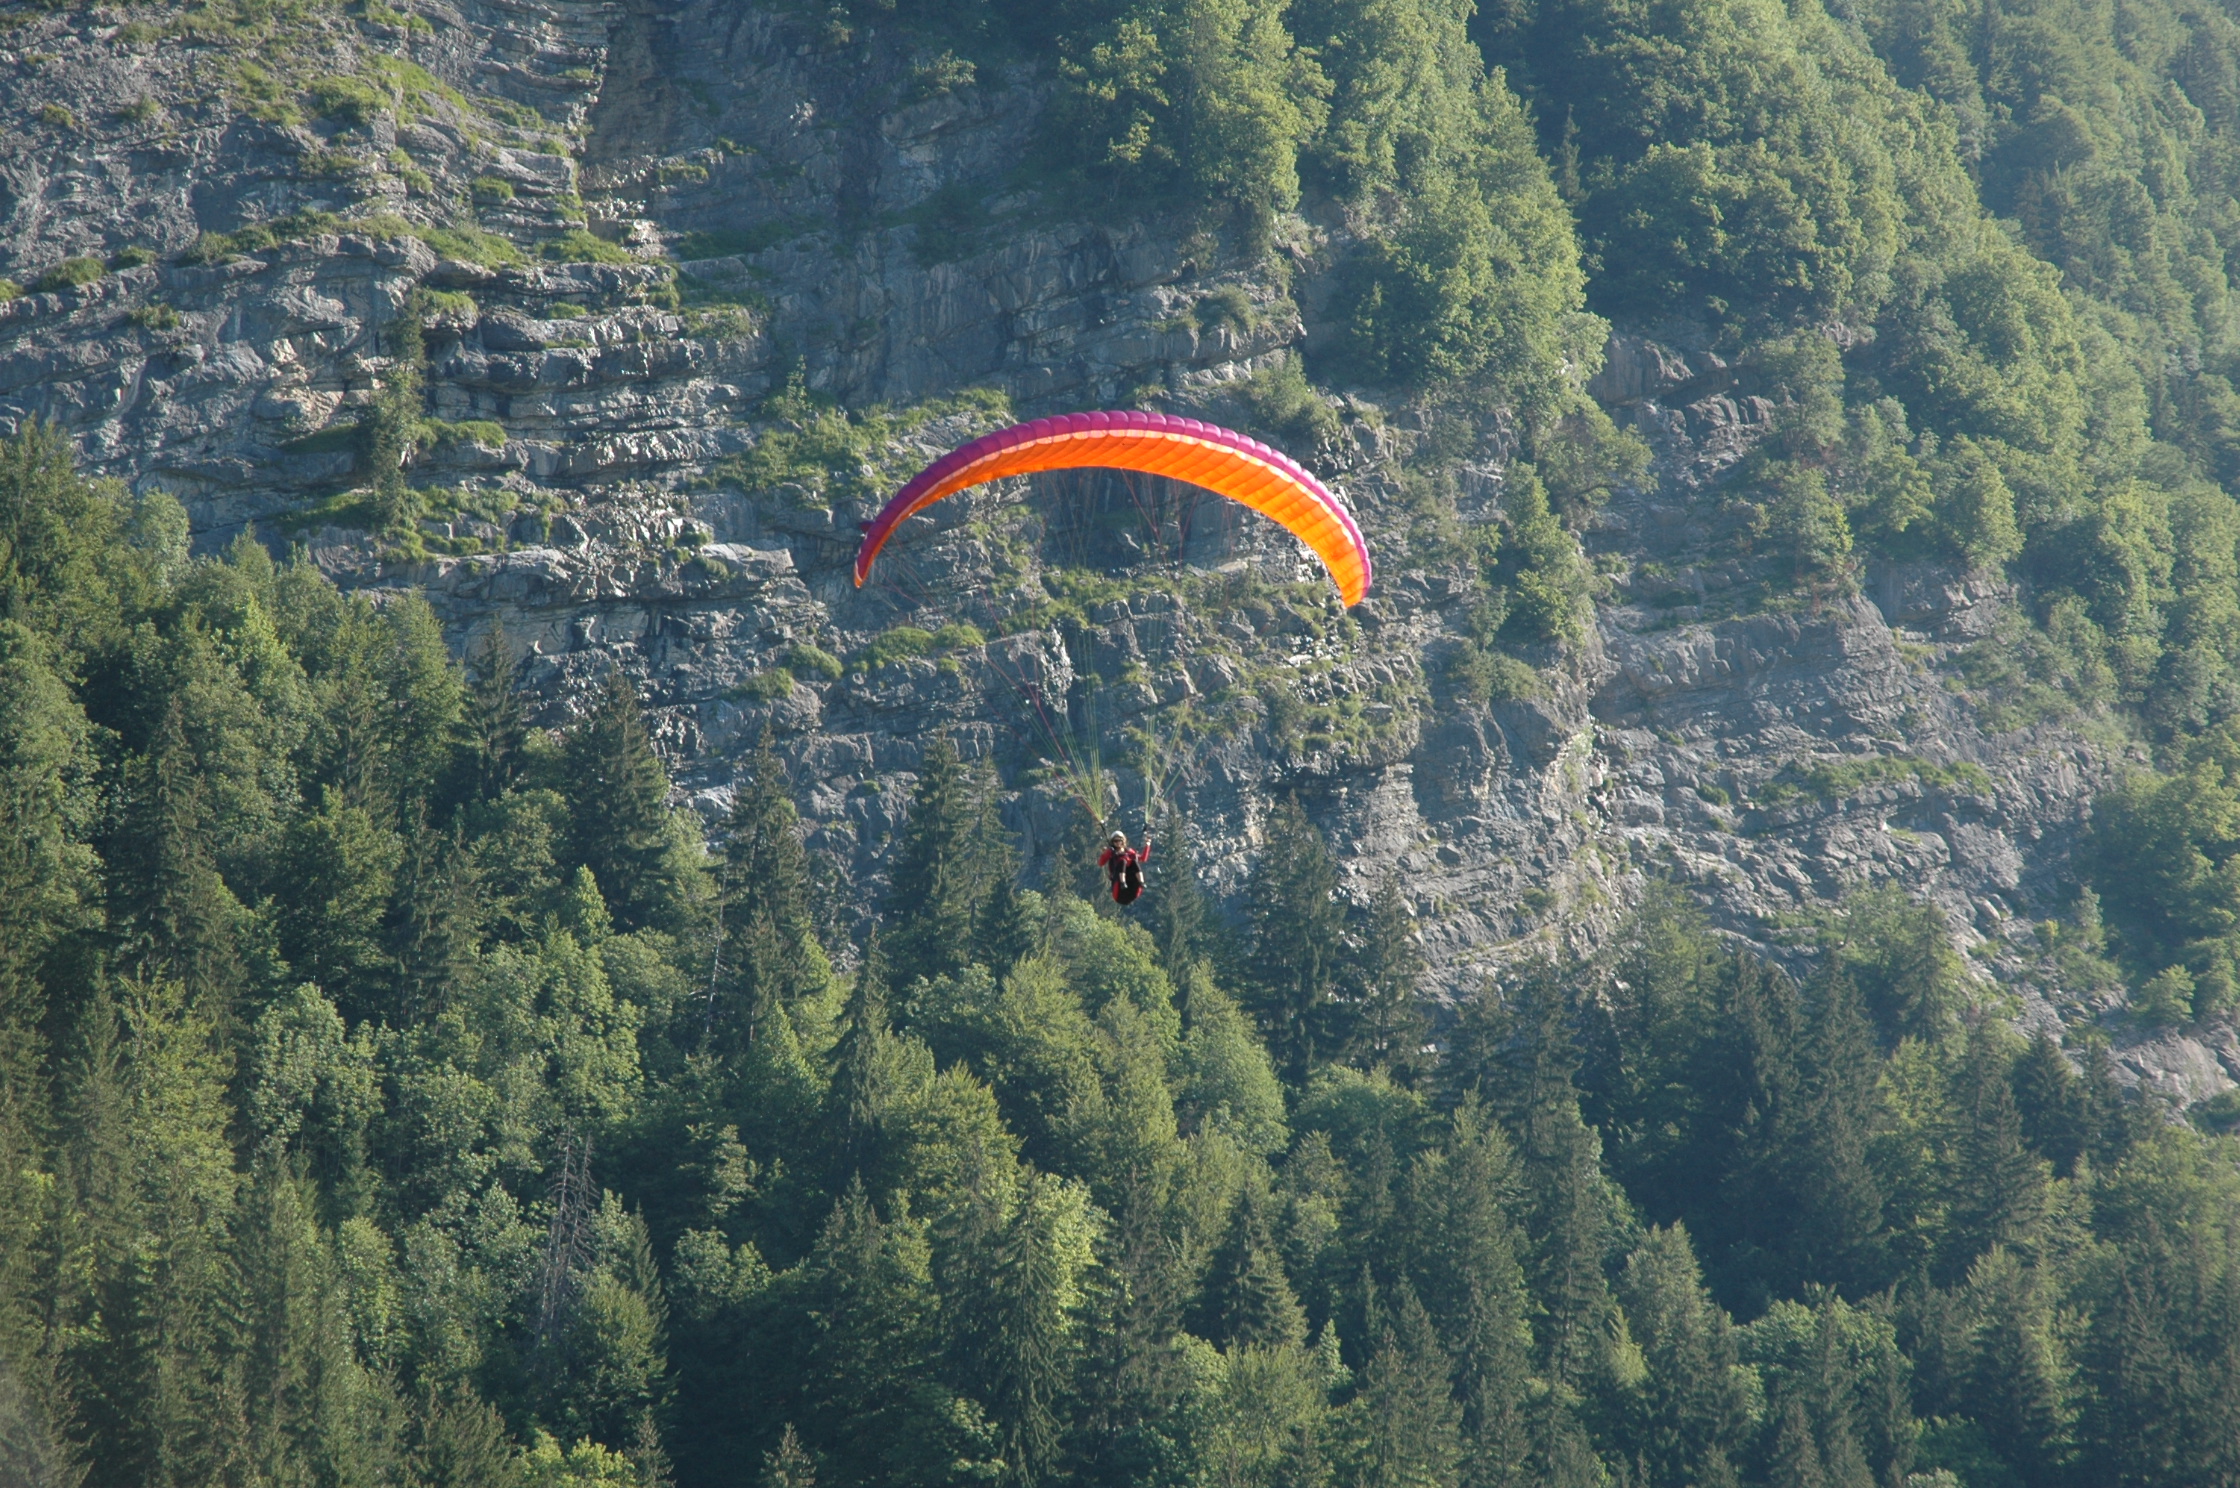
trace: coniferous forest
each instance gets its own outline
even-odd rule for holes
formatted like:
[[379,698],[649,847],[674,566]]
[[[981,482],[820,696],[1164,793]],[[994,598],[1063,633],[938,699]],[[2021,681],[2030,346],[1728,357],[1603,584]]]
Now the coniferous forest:
[[846,977],[826,954],[834,906],[796,835],[787,779],[765,750],[715,848],[678,812],[626,682],[559,735],[534,729],[496,646],[455,665],[424,603],[372,604],[250,541],[192,560],[177,504],[78,477],[62,442],[36,431],[2,445],[6,793],[0,1449],[11,1482],[521,1485],[1037,1482],[1277,1484],[2221,1484],[2240,1468],[2240,1186],[2231,1147],[2122,1092],[2102,1047],[2020,1039],[1962,967],[1936,914],[1892,891],[1855,897],[1806,981],[1721,946],[1682,894],[1658,892],[1595,960],[1535,966],[1487,987],[1433,1040],[1414,993],[1422,965],[1396,893],[1349,917],[1333,897],[1336,862],[1296,806],[1274,825],[1241,928],[1215,917],[1178,856],[1132,921],[1082,896],[1095,882],[1020,885],[984,774],[931,747],[878,927]]
[[[1075,875],[1027,882],[986,765],[932,740],[877,904],[865,906],[801,842],[789,773],[765,740],[716,832],[676,807],[637,698],[618,670],[567,727],[543,729],[501,637],[457,657],[425,601],[346,592],[270,533],[196,555],[181,505],[81,471],[69,439],[33,423],[0,445],[0,1483],[38,1488],[883,1488],[958,1483],[1358,1488],[2232,1488],[2240,1468],[2240,1140],[2124,1086],[2097,1033],[2017,1032],[2015,997],[1956,953],[1940,913],[1889,887],[1842,900],[1787,967],[1735,948],[1680,889],[1656,887],[1594,954],[1515,966],[1454,1007],[1428,1007],[1413,921],[1394,885],[1356,906],[1305,810],[1280,805],[1236,916],[1199,890],[1181,822],[1162,822],[1150,896],[1125,917],[1102,899],[1086,819]],[[1776,588],[1825,594],[1871,555],[1999,573],[2020,598],[1970,677],[2014,725],[2087,717],[2136,748],[2079,846],[2076,908],[2043,928],[2049,952],[2130,987],[2143,1022],[2213,1026],[2240,1000],[2240,314],[2225,257],[2240,225],[2240,14],[2216,0],[1092,0],[856,0],[813,8],[823,25],[904,27],[957,65],[1038,67],[1049,91],[1048,199],[1162,212],[1251,248],[1309,202],[1361,241],[1306,365],[1313,382],[1517,412],[1510,524],[1471,536],[1440,517],[1434,440],[1415,550],[1466,549],[1498,597],[1447,687],[1483,698],[1522,647],[1577,639],[1593,586],[1574,533],[1646,457],[1579,389],[1607,328],[1682,312],[1780,412],[1732,489]],[[1272,421],[1333,418],[1305,382],[1261,388]]]

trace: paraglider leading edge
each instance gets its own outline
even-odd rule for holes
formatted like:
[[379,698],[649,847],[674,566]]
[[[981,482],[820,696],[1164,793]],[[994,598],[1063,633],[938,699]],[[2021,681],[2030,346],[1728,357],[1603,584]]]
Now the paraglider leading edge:
[[1288,456],[1242,434],[1209,423],[1152,412],[1128,411],[1067,414],[1035,420],[988,434],[942,456],[907,482],[867,526],[854,565],[855,584],[861,588],[880,549],[903,520],[956,492],[1009,475],[1090,467],[1121,469],[1182,479],[1257,510],[1298,536],[1322,561],[1348,607],[1363,599],[1373,579],[1371,554],[1356,522],[1339,498]]

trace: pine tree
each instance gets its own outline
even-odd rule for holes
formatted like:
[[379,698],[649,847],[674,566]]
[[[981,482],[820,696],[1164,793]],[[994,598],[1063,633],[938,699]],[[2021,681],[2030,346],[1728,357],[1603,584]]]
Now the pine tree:
[[1331,998],[1336,982],[1343,928],[1341,909],[1335,899],[1338,878],[1335,857],[1296,799],[1288,796],[1271,811],[1263,833],[1264,846],[1249,891],[1252,950],[1250,971],[1255,1005],[1281,1068],[1294,1083],[1302,1083],[1319,1056],[1343,1041],[1333,1025]]
[[1767,1477],[1768,1488],[1830,1488],[1818,1444],[1804,1405],[1800,1399],[1793,1397],[1781,1408],[1775,1433]]
[[1986,1020],[1973,1029],[1956,1080],[1954,1099],[1959,1127],[1954,1144],[1951,1215],[1946,1238],[1945,1263],[1947,1275],[1962,1275],[1975,1258],[1997,1245],[2028,1247],[2034,1242],[2048,1202],[2047,1163],[2026,1148],[2007,1061]]
[[1165,1183],[1160,1175],[1137,1175],[1125,1190],[1101,1271],[1092,1273],[1082,1358],[1076,1375],[1077,1431],[1072,1456],[1085,1483],[1120,1485],[1142,1482],[1185,1455],[1186,1410],[1193,1401],[1193,1375],[1176,1339],[1181,1330],[1184,1283],[1181,1249],[1164,1224]]
[[246,1405],[224,1379],[224,1320],[236,1294],[226,1261],[226,1220],[237,1196],[222,1057],[214,1026],[174,982],[101,987],[81,1008],[68,1107],[75,1137],[64,1168],[82,1221],[79,1287],[63,1365],[73,1384],[75,1424],[90,1449],[91,1478],[101,1482],[217,1481],[245,1469]]
[[666,799],[670,782],[651,745],[636,693],[626,676],[618,669],[610,671],[590,712],[568,734],[563,753],[563,791],[569,806],[568,858],[592,871],[619,929],[675,924],[685,913],[687,868],[678,861]]
[[444,640],[441,625],[425,598],[413,592],[381,607],[378,622],[378,667],[384,702],[382,725],[383,793],[402,812],[430,798],[448,770],[451,743],[458,733],[465,694],[464,682]]
[[[70,932],[88,926],[99,890],[93,853],[78,841],[72,818],[74,776],[86,760],[87,720],[41,653],[45,648],[15,620],[0,619],[0,1374],[40,1353],[44,1327],[34,1302],[40,1236],[54,1218],[45,1180],[51,1125],[50,1034],[62,1019],[50,1001],[51,956]],[[46,1381],[25,1384],[10,1377],[0,1388],[22,1391],[21,1461],[63,1466],[47,1449]],[[21,452],[12,442],[0,448],[0,496],[5,494],[10,456]],[[0,562],[12,566],[22,559],[12,548]]]
[[1402,1084],[1411,1083],[1424,1064],[1422,1049],[1428,1021],[1417,997],[1425,966],[1413,918],[1394,878],[1387,878],[1370,904],[1355,971],[1359,984],[1359,1001],[1349,1046],[1350,1061],[1366,1069],[1384,1069]]
[[775,1013],[823,987],[830,969],[815,930],[811,904],[809,859],[797,831],[798,815],[789,795],[785,771],[764,735],[750,763],[747,780],[735,791],[721,880],[721,944],[702,1031],[713,1037],[714,1046],[733,1054],[753,1041]]
[[1801,1280],[1796,1269],[1798,1217],[1793,1189],[1807,1131],[1806,1016],[1798,986],[1780,970],[1747,960],[1730,964],[1721,979],[1719,1032],[1703,1057],[1706,1164],[1717,1176],[1716,1190],[1699,1196],[1686,1217],[1723,1288],[1758,1301],[1791,1289]]
[[289,824],[283,848],[284,876],[278,900],[277,924],[281,947],[295,972],[332,991],[348,1016],[360,1019],[384,1015],[383,994],[393,977],[383,931],[403,853],[403,841],[368,809],[350,804],[339,788],[323,787],[319,808]]
[[[1569,1022],[1569,997],[1554,967],[1528,968],[1511,990],[1498,1015],[1486,1013],[1488,1042],[1498,1040],[1498,1050],[1484,1065],[1483,1083],[1490,1102],[1513,1135],[1521,1174],[1521,1209],[1527,1232],[1526,1271],[1541,1312],[1536,1324],[1540,1371],[1561,1390],[1575,1390],[1600,1363],[1612,1306],[1604,1265],[1616,1232],[1615,1197],[1601,1168],[1599,1134],[1583,1121],[1574,1076],[1578,1062]],[[1551,1426],[1546,1442],[1553,1451],[1563,1436]]]
[[[2091,1327],[2083,1332],[2084,1411],[2079,1426],[2081,1466],[2088,1480],[2129,1488],[2180,1481],[2179,1465],[2186,1451],[2176,1405],[2186,1394],[2187,1361],[2172,1328],[2174,1310],[2169,1292],[2168,1249],[2158,1223],[2150,1215],[2139,1238],[2118,1250],[2112,1284],[2100,1299]],[[1985,1341],[2004,1343],[2010,1352],[2025,1336]]]
[[40,1405],[6,1361],[6,1356],[0,1356],[0,1482],[19,1488],[73,1488],[78,1476],[74,1465]]
[[1021,888],[1013,871],[999,875],[981,908],[975,932],[972,960],[989,968],[997,976],[1007,975],[1016,964],[1034,951],[1039,940],[1042,916],[1034,898]]
[[1882,1196],[1867,1157],[1868,1136],[1874,1125],[1876,1049],[1850,978],[1840,972],[1820,979],[1810,1011],[1805,1054],[1807,1072],[1796,1130],[1790,1134],[1785,1187],[1794,1200],[1796,1211],[1791,1276],[1828,1281],[1855,1295],[1883,1283],[1884,1222]]
[[2088,1155],[2096,1169],[2112,1169],[2127,1157],[2144,1132],[2152,1129],[2153,1119],[2143,1106],[2127,1099],[2127,1092],[2116,1078],[2114,1062],[2105,1038],[2095,1036],[2088,1039],[2082,1077]]
[[884,1219],[861,1183],[852,1183],[839,1201],[800,1279],[808,1320],[797,1381],[808,1443],[820,1454],[835,1482],[911,1484],[952,1481],[959,1469],[980,1473],[997,1444],[969,1428],[971,1414],[935,1379],[938,1303],[923,1226],[906,1214]]
[[227,1348],[239,1362],[239,1388],[246,1418],[245,1454],[265,1481],[285,1482],[299,1474],[334,1481],[379,1481],[394,1474],[389,1418],[397,1409],[384,1388],[363,1369],[353,1350],[350,1322],[330,1250],[313,1217],[313,1198],[304,1184],[286,1172],[275,1156],[255,1176],[230,1246],[232,1275],[239,1281],[225,1316],[232,1335]]
[[451,984],[463,973],[478,945],[484,912],[479,868],[461,833],[441,830],[430,822],[425,802],[415,801],[410,807],[387,923],[388,948],[396,979],[395,1017],[405,1025],[423,1019],[444,1003]]
[[1104,870],[1096,865],[1108,838],[1103,821],[1078,797],[1071,804],[1047,885],[1052,892],[1084,900],[1104,915],[1117,909],[1109,899]]
[[1706,1488],[1737,1483],[1735,1464],[1748,1439],[1752,1403],[1739,1378],[1737,1348],[1729,1319],[1707,1293],[1684,1227],[1654,1228],[1628,1261],[1619,1290],[1630,1328],[1643,1353],[1647,1376],[1628,1399],[1628,1442],[1650,1483],[1690,1483]]
[[410,1461],[415,1480],[426,1488],[512,1488],[520,1481],[516,1455],[502,1417],[464,1384],[456,1384],[446,1393],[429,1392],[420,1404]]
[[969,964],[977,912],[989,886],[984,869],[990,846],[980,834],[988,818],[974,798],[974,787],[946,734],[937,734],[926,747],[907,820],[894,847],[887,900],[888,948],[895,986],[906,989],[921,977],[929,980],[959,973]]
[[173,695],[147,755],[126,764],[126,828],[114,851],[110,884],[112,922],[121,933],[123,961],[143,977],[175,977],[224,1003],[239,991],[244,975],[238,947],[247,916],[216,868],[208,800],[185,730],[182,702]]
[[784,1426],[778,1446],[765,1453],[757,1488],[815,1488],[816,1476],[813,1459],[803,1446],[792,1423],[788,1422]]
[[875,927],[866,949],[843,1013],[843,1032],[833,1054],[834,1066],[828,1102],[833,1115],[842,1171],[860,1175],[876,1154],[879,1127],[888,1097],[883,1085],[885,1045],[889,1038],[887,1005],[890,972],[883,937]]
[[1223,1346],[1297,1347],[1306,1341],[1306,1319],[1288,1280],[1270,1228],[1267,1197],[1256,1184],[1247,1183],[1234,1202],[1225,1233],[1209,1260],[1199,1306],[1201,1335]]
[[1809,1387],[1809,1407],[1816,1431],[1827,1488],[1875,1488],[1857,1430],[1857,1382],[1842,1335],[1840,1305],[1833,1296],[1824,1295],[1816,1309],[1813,1372]]
[[[95,888],[93,855],[77,838],[72,818],[74,776],[91,763],[85,752],[89,727],[84,714],[47,661],[46,646],[15,621],[0,619],[0,1161],[14,1131],[26,1134],[40,1100],[37,1074],[47,1009],[41,962],[60,936],[87,923]],[[0,448],[0,467],[19,451],[12,440]],[[0,563],[12,565],[22,560],[12,549]],[[5,1245],[6,1221],[0,1219],[0,1245]],[[0,1178],[1,1195],[11,1179]]]
[[461,795],[469,799],[494,800],[515,784],[525,766],[529,731],[521,691],[523,662],[511,661],[502,627],[494,624],[485,634],[470,662],[454,735],[463,771]]
[[1186,985],[1190,967],[1202,961],[1219,961],[1223,943],[1197,871],[1185,824],[1179,813],[1169,810],[1160,821],[1154,843],[1158,856],[1155,884],[1142,902],[1142,919],[1158,947],[1162,965],[1177,986]]
[[959,1268],[961,1284],[947,1303],[956,1316],[957,1349],[969,1389],[985,1405],[1000,1434],[1006,1481],[1028,1486],[1046,1480],[1055,1468],[1060,1440],[1060,1408],[1070,1377],[1073,1349],[1065,1298],[1070,1283],[1057,1230],[1065,1210],[1058,1182],[1030,1170],[1021,1175],[1008,1215],[984,1187],[968,1201],[977,1211],[961,1243],[970,1251]]
[[1452,1365],[1420,1300],[1403,1277],[1388,1308],[1375,1309],[1375,1341],[1353,1405],[1360,1442],[1352,1482],[1363,1488],[1450,1488],[1459,1483],[1463,1456],[1459,1409],[1450,1388]]
[[2084,1087],[2049,1031],[2041,1026],[2014,1067],[2012,1078],[2014,1098],[2025,1139],[2031,1150],[2051,1163],[2056,1176],[2073,1177],[2077,1161],[2086,1151],[2088,1139]]
[[[2027,1483],[2056,1482],[2068,1463],[2071,1423],[2069,1366],[2055,1332],[2052,1309],[2039,1275],[2014,1253],[1999,1247],[1982,1256],[1968,1277],[1967,1298],[1971,1328],[1971,1349],[1967,1377],[1971,1410],[1993,1448]],[[2157,1415],[2169,1411],[2168,1401],[2144,1408]]]
[[1879,1488],[1902,1488],[1911,1473],[1920,1430],[1912,1409],[1910,1361],[1899,1345],[1894,1320],[1894,1295],[1887,1292],[1869,1300],[1865,1313],[1873,1322],[1872,1344],[1864,1363],[1859,1384],[1860,1439]]
[[1531,1329],[1527,1317],[1530,1305],[1517,1255],[1520,1242],[1508,1213],[1519,1180],[1514,1159],[1500,1129],[1487,1123],[1474,1099],[1457,1110],[1444,1148],[1419,1164],[1408,1185],[1412,1221],[1409,1249],[1416,1258],[1422,1298],[1442,1327],[1455,1365],[1454,1382],[1463,1436],[1462,1482],[1470,1488],[1499,1488],[1517,1482],[1528,1455]]
[[[752,918],[769,922],[787,947],[802,946],[814,938],[808,854],[799,837],[797,812],[791,799],[786,769],[773,750],[766,731],[751,760],[745,787],[735,793],[725,850],[733,905],[749,912],[731,916],[736,923]],[[787,988],[784,998],[790,1002],[808,988]]]

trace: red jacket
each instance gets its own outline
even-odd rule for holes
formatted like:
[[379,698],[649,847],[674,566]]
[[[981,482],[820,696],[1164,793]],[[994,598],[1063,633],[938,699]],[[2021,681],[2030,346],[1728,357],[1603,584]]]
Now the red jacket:
[[1123,865],[1131,859],[1139,865],[1148,861],[1152,848],[1151,840],[1147,837],[1141,850],[1123,848],[1117,853],[1109,847],[1104,850],[1097,861],[1098,867],[1106,867],[1111,864]]
[[1106,869],[1112,894],[1116,901],[1120,900],[1121,881],[1128,863],[1133,862],[1139,866],[1148,860],[1151,852],[1151,841],[1148,835],[1141,850],[1123,848],[1116,852],[1108,846],[1098,858],[1098,866]]

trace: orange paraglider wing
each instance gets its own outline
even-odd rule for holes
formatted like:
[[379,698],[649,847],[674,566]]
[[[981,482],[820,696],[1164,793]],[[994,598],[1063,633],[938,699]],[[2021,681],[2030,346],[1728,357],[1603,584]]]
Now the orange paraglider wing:
[[1361,601],[1372,583],[1372,556],[1351,513],[1323,484],[1287,456],[1241,434],[1210,424],[1154,412],[1075,413],[1036,420],[988,434],[945,455],[905,484],[868,525],[854,565],[855,584],[861,588],[880,549],[904,519],[961,490],[1010,475],[1089,467],[1120,469],[1184,480],[1261,512],[1299,537],[1321,559],[1348,607]]

